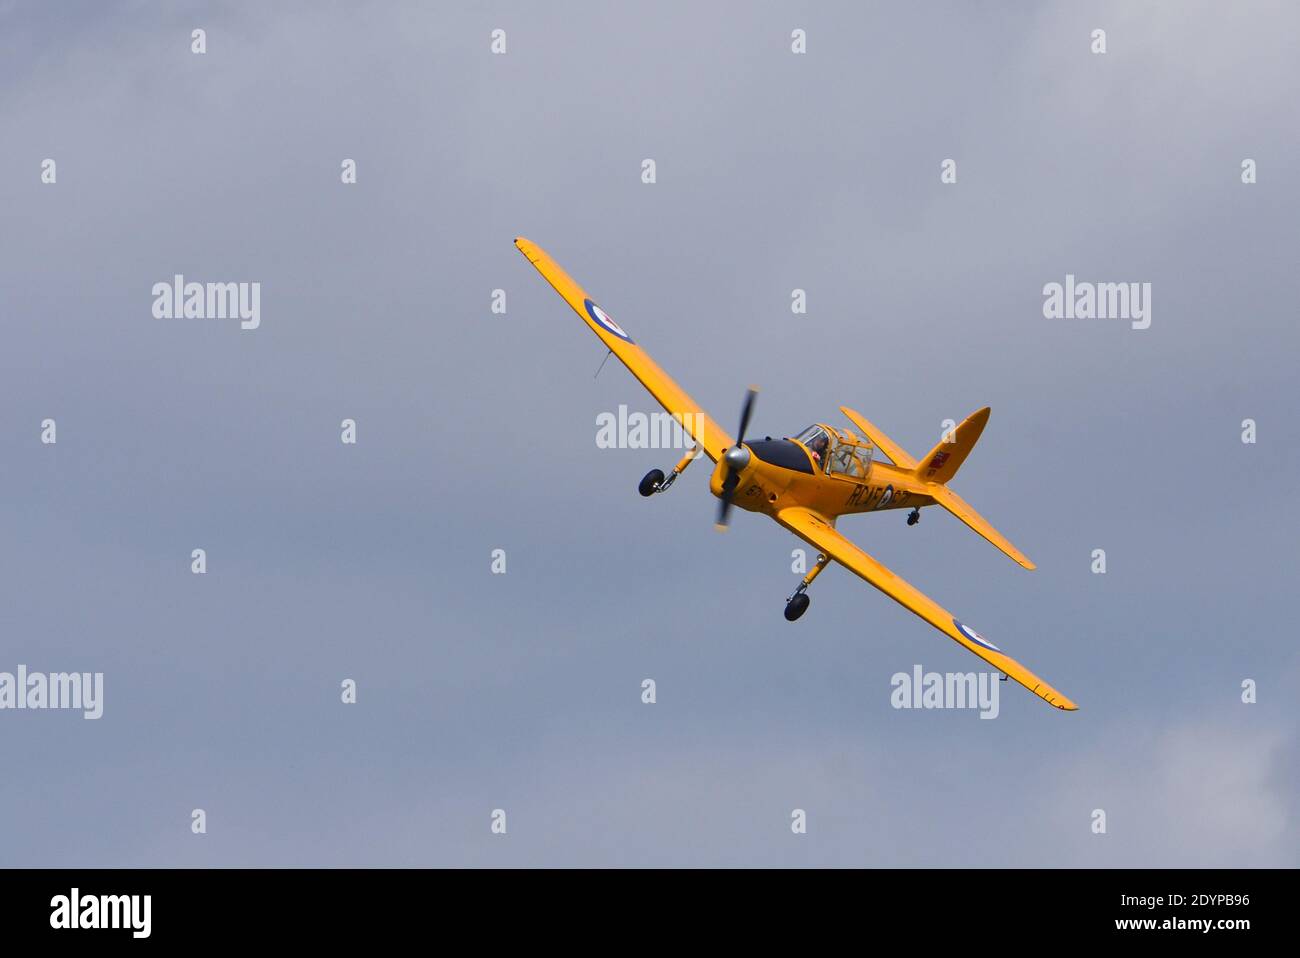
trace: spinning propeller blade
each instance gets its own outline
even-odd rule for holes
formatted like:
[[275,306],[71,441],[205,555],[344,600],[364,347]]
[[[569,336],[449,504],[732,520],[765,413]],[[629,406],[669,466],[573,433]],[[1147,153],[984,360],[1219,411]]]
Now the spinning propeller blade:
[[757,388],[751,386],[746,395],[742,408],[739,427],[735,445],[727,451],[723,458],[725,465],[718,515],[715,526],[719,531],[726,530],[735,489],[739,483],[739,476],[749,461],[750,453],[744,448],[743,443],[757,393]]

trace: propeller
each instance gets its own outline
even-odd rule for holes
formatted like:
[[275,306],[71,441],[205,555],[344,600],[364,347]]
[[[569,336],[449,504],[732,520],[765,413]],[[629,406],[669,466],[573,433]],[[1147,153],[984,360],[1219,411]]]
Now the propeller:
[[727,528],[729,515],[735,490],[739,483],[740,474],[750,461],[750,451],[743,446],[744,438],[749,422],[758,389],[752,385],[747,392],[742,408],[736,442],[723,456],[725,467],[718,515],[715,527],[721,532]]

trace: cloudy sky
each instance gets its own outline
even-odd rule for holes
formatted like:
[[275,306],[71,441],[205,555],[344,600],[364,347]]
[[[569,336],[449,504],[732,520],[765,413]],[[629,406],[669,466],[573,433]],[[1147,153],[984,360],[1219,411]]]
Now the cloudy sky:
[[[258,4],[0,3],[0,671],[103,672],[105,712],[0,711],[0,865],[1251,865],[1300,864],[1299,658],[1292,628],[1297,522],[1295,221],[1300,210],[1299,11],[1287,3],[565,3]],[[603,349],[511,244],[520,233],[545,246],[706,409],[730,428],[749,382],[762,386],[753,431],[783,436],[855,406],[916,455],[933,446],[945,421],[990,404],[992,421],[953,486],[1040,565],[1026,573],[948,515],[928,510],[914,529],[896,512],[844,520],[840,530],[1081,704],[1061,714],[1011,683],[992,722],[966,710],[896,711],[889,702],[894,672],[977,670],[978,660],[841,568],[826,572],[798,624],[781,618],[797,540],[765,518],[741,513],[717,536],[705,468],[694,466],[667,495],[641,500],[636,481],[676,452],[596,447],[596,415],[653,401]],[[153,318],[151,286],[179,274],[196,281],[261,283],[261,325]],[[1042,288],[1066,278],[1152,284],[1152,324],[1044,318]],[[507,835],[490,833],[492,809],[507,811]],[[207,574],[190,573],[193,549],[207,550]],[[807,314],[791,314],[794,288],[807,290]],[[794,808],[807,811],[807,835],[791,833]],[[340,702],[342,680],[357,682],[357,704]],[[806,30],[807,54],[791,53],[792,30]]]

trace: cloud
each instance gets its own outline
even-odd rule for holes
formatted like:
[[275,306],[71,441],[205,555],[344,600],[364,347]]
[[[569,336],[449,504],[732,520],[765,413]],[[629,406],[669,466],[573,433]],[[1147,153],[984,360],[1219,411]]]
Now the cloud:
[[[1080,838],[1070,843],[1077,862],[1130,867],[1234,867],[1262,865],[1293,868],[1297,863],[1297,791],[1294,770],[1286,767],[1286,756],[1295,746],[1295,734],[1240,721],[1229,723],[1196,721],[1147,732],[1115,729],[1113,734],[1129,739],[1091,747],[1083,757],[1069,762],[1059,774],[1058,802],[1074,811]],[[1095,836],[1083,828],[1094,807],[1106,811],[1107,834]]]

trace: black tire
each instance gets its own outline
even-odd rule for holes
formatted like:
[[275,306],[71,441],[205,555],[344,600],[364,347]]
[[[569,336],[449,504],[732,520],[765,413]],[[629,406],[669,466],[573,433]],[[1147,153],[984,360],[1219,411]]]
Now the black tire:
[[799,593],[790,599],[785,608],[784,615],[787,621],[794,621],[801,617],[807,609],[810,603],[810,597],[805,593]]
[[663,483],[665,476],[661,469],[653,469],[645,475],[639,483],[638,490],[641,496],[648,497],[654,494]]
[[919,520],[919,514],[913,513],[908,515],[907,522],[907,526],[913,526],[917,524]]

